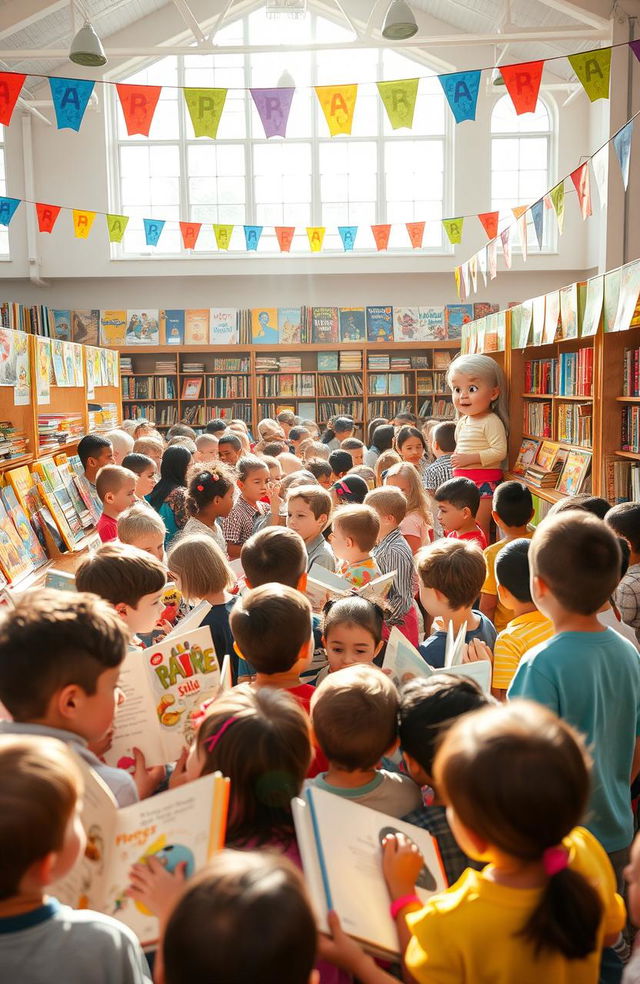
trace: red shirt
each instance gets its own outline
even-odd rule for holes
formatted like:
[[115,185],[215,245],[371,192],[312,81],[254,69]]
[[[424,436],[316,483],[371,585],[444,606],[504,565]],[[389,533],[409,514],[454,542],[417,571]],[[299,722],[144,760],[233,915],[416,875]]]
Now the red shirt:
[[96,529],[103,543],[117,540],[118,536],[118,527],[117,520],[103,513],[102,512],[96,524]]
[[459,533],[456,531],[451,531],[447,533],[447,537],[462,540],[476,541],[483,551],[488,545],[483,531],[480,526],[477,525],[475,530],[463,533]]
[[[286,692],[292,695],[309,716],[311,698],[314,694],[315,688],[308,684],[301,684],[298,686],[287,690]],[[329,764],[323,752],[314,745],[314,755],[307,776],[309,778],[313,778],[317,775],[328,770]]]

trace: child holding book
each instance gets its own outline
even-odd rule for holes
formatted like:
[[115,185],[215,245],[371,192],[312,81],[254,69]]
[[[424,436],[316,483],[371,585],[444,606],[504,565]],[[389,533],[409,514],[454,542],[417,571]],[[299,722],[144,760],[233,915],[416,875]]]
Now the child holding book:
[[96,529],[103,543],[117,539],[117,522],[119,515],[132,505],[136,497],[136,475],[128,469],[118,465],[107,465],[98,472],[96,478],[96,491],[102,505],[102,513],[96,524]]
[[476,519],[481,500],[481,495],[475,483],[466,477],[452,478],[437,489],[434,497],[437,504],[437,518],[443,529],[445,536],[450,538],[475,542],[483,551],[487,545],[487,539]]
[[335,558],[332,550],[322,534],[329,521],[332,509],[332,502],[330,494],[320,486],[304,485],[291,490],[287,498],[287,526],[299,534],[304,541],[307,553],[307,572],[315,562],[333,573],[335,570]]
[[162,563],[165,557],[164,548],[165,528],[164,524],[158,515],[147,503],[137,502],[118,517],[118,538],[121,543],[133,546],[150,554]]
[[233,476],[223,465],[216,465],[196,471],[191,477],[187,489],[186,506],[190,516],[183,529],[184,535],[197,534],[205,534],[212,538],[226,557],[227,545],[219,521],[225,519],[233,509],[235,491]]
[[493,493],[492,508],[492,518],[504,537],[489,546],[484,551],[487,568],[487,575],[482,588],[480,603],[480,610],[493,621],[497,631],[502,631],[514,616],[514,612],[504,607],[500,599],[497,587],[495,571],[497,556],[507,543],[516,539],[529,539],[533,536],[534,528],[529,525],[534,513],[531,491],[520,481],[508,481],[500,484]]
[[396,573],[387,598],[387,610],[385,616],[385,638],[388,638],[390,627],[396,626],[414,646],[418,646],[418,618],[414,598],[418,590],[418,584],[413,555],[409,546],[400,531],[400,525],[406,514],[407,500],[400,490],[389,485],[369,492],[365,500],[367,505],[374,509],[379,519],[379,531],[377,543],[372,553],[382,574]]
[[[267,491],[269,483],[269,472],[265,463],[255,455],[246,455],[237,461],[236,468],[238,476],[236,483],[240,493],[234,505],[222,522],[222,530],[227,546],[230,559],[239,559],[242,545],[252,534],[256,528],[257,521],[268,512],[268,507],[260,501]],[[276,512],[275,525],[280,521]]]
[[638,641],[640,641],[640,504],[636,502],[625,502],[615,506],[606,513],[606,522],[617,534],[627,540],[630,550],[629,563],[626,573],[616,588],[614,599],[623,621],[634,629]]
[[425,491],[418,472],[414,465],[408,462],[404,462],[393,466],[387,471],[384,481],[384,485],[399,488],[406,498],[407,504],[406,513],[404,518],[399,525],[399,529],[414,554],[422,547],[431,542],[433,531],[433,522],[429,505]]
[[338,509],[334,514],[330,539],[331,548],[338,561],[337,572],[357,588],[361,587],[380,576],[380,570],[372,552],[378,537],[380,526],[378,514],[369,505],[347,505]]

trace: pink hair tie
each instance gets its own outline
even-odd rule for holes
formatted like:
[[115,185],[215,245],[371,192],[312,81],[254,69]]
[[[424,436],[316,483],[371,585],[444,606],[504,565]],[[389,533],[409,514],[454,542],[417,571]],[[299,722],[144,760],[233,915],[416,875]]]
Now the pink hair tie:
[[209,753],[212,753],[220,739],[232,724],[236,722],[239,718],[235,716],[232,716],[227,719],[215,733],[207,738],[203,743]]
[[562,846],[548,847],[543,853],[542,860],[544,869],[547,876],[552,877],[568,867],[569,859],[568,851]]

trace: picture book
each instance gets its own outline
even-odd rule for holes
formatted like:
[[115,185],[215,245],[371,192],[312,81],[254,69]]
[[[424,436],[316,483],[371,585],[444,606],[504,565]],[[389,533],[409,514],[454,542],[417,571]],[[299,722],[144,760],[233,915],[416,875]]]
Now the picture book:
[[442,341],[446,339],[445,314],[444,306],[426,306],[418,308],[420,321],[419,332],[418,339],[425,341]]
[[278,309],[278,326],[279,340],[280,344],[300,344],[302,341],[302,313],[300,307],[284,307]]
[[316,416],[316,404],[312,402],[304,402],[300,401],[298,404],[298,414],[302,420],[314,420]]
[[173,633],[169,639],[143,650],[130,650],[122,666],[120,684],[126,699],[118,711],[112,747],[105,755],[106,763],[128,769],[133,763],[132,748],[137,746],[144,754],[148,765],[163,765],[176,759],[185,745],[189,744],[194,732],[191,714],[206,700],[215,696],[220,686],[220,664],[212,642],[210,629],[206,627]]
[[96,521],[93,510],[90,505],[91,497],[82,494],[76,480],[76,476],[66,456],[60,455],[54,459],[58,475],[77,514],[84,529],[88,528]]
[[185,344],[202,346],[207,344],[209,340],[209,309],[187,309],[185,312],[185,321],[184,340]]
[[441,371],[446,371],[449,367],[452,361],[452,357],[450,351],[445,349],[440,350],[434,350],[433,355],[433,369]]
[[[73,550],[76,542],[82,537],[82,529],[78,519],[75,533],[71,528],[65,512],[59,503],[50,486],[46,482],[36,480],[35,486],[39,496],[47,510],[53,520],[66,549]],[[47,519],[46,514],[43,518]]]
[[251,309],[251,340],[254,344],[277,345],[279,341],[278,324],[278,312],[276,308],[264,307]]
[[127,325],[125,339],[126,345],[159,345],[159,313],[157,309],[136,309],[127,311]]
[[334,344],[339,342],[339,333],[338,310],[336,307],[312,307],[312,344]]
[[446,335],[447,339],[457,339],[461,337],[462,329],[462,325],[474,321],[473,304],[452,304],[445,306],[445,319]]
[[541,468],[549,471],[553,470],[553,466],[555,462],[558,449],[558,445],[549,441],[542,441],[538,451],[535,463]]
[[185,314],[184,310],[170,309],[160,311],[160,335],[164,344],[171,345],[180,345],[184,344],[185,323]]
[[102,310],[100,313],[100,344],[107,346],[123,346],[126,344],[125,337],[127,326],[127,312],[124,310]]
[[567,495],[577,495],[581,490],[590,468],[592,457],[591,452],[571,449],[568,454],[557,487],[558,490]]
[[181,399],[198,399],[201,391],[203,379],[202,377],[192,377],[184,379],[182,388]]
[[329,352],[327,353],[318,353],[317,358],[317,365],[318,371],[338,371],[338,362],[339,358],[337,352]]
[[535,440],[524,438],[512,469],[513,473],[520,475],[524,475],[528,467],[534,463],[540,447],[540,442]]
[[500,305],[487,302],[475,302],[473,306],[474,314],[474,321],[485,316],[496,313],[500,310]]
[[388,640],[382,667],[398,686],[415,677],[428,677],[438,672],[445,672],[473,679],[485,693],[490,693],[492,665],[488,659],[470,662],[463,662],[466,649],[466,622],[454,637],[452,623],[449,622],[446,644],[444,667],[440,670],[429,665],[420,653],[406,638],[396,626],[392,628]]
[[314,608],[317,606],[322,607],[328,598],[339,598],[356,593],[369,600],[379,602],[384,602],[393,584],[396,572],[391,572],[374,579],[356,590],[351,582],[317,564],[313,564],[308,573],[306,593]]
[[24,541],[20,537],[7,512],[3,503],[0,503],[0,566],[5,577],[10,581],[15,581],[24,575],[34,570],[34,565]]
[[86,835],[86,847],[82,856],[66,877],[55,883],[53,893],[62,903],[78,909],[89,908],[113,917],[128,926],[136,935],[143,946],[153,946],[159,939],[159,922],[146,907],[128,896],[129,874],[132,866],[154,856],[169,872],[184,863],[187,878],[203,868],[224,844],[230,782],[219,773],[214,773],[120,809],[110,790],[97,774],[78,759],[84,778],[82,821]]
[[533,299],[532,335],[531,342],[532,346],[538,346],[542,344],[543,339],[546,314],[546,295],[541,295]]
[[197,604],[173,627],[172,631],[165,636],[163,642],[182,636],[186,633],[199,628],[202,622],[209,612],[212,606],[208,602],[203,600]]
[[622,270],[619,268],[604,274],[604,331],[608,333],[612,332],[616,330],[616,319],[618,308],[620,293],[622,274]]
[[339,308],[339,317],[340,341],[351,342],[366,341],[366,320],[364,307],[354,307],[352,308]]
[[27,495],[34,485],[34,480],[27,464],[19,467],[11,469],[6,473],[6,477],[11,485],[19,501],[23,507],[27,507]]
[[555,290],[546,294],[545,305],[545,315],[543,335],[543,344],[550,344],[554,342],[556,338],[560,324],[560,298],[559,291]]
[[6,473],[7,479],[27,517],[42,549],[48,553],[51,544],[60,552],[64,552],[67,547],[61,536],[54,518],[38,492],[32,475],[27,466],[22,466]]
[[37,336],[35,340],[36,344],[35,369],[36,391],[36,401],[37,405],[48,405],[50,402],[50,390],[52,366],[51,341],[49,338],[44,338]]
[[640,292],[640,260],[636,260],[622,267],[619,300],[616,314],[615,325],[615,331],[625,331],[631,326]]
[[239,340],[237,320],[237,309],[233,308],[211,308],[209,314],[209,340],[211,345],[237,345]]
[[393,340],[393,308],[390,306],[367,306],[366,311],[367,333],[367,340],[370,342],[387,342]]
[[54,318],[53,337],[66,341],[71,341],[72,337],[71,328],[71,310],[60,310],[54,309],[53,314]]
[[562,339],[573,339],[578,337],[578,285],[574,283],[565,287],[560,289],[560,311],[562,334]]
[[417,306],[413,308],[395,307],[393,309],[394,341],[399,342],[418,341],[420,336],[420,310]]
[[99,329],[101,321],[101,312],[96,309],[89,309],[85,310],[75,310],[72,312],[71,331],[71,340],[77,343],[95,346],[99,344]]
[[604,278],[601,276],[597,276],[587,281],[585,309],[582,322],[581,337],[590,337],[596,334],[599,326],[603,308],[604,290]]
[[64,356],[63,342],[58,339],[53,339],[51,344],[53,365],[55,384],[60,387],[65,387],[68,385],[66,367]]
[[75,575],[69,572],[53,569],[49,569],[46,573],[44,586],[47,588],[53,588],[57,590],[62,590],[76,592]]
[[327,791],[309,786],[304,789],[302,796],[291,801],[297,841],[301,855],[305,880],[317,918],[320,931],[327,931],[327,913],[332,910],[338,914],[344,931],[355,939],[373,955],[386,958],[399,956],[400,949],[395,922],[390,915],[389,896],[382,870],[381,857],[381,843],[386,834],[401,832],[420,849],[424,863],[417,878],[416,891],[420,899],[425,902],[434,894],[443,891],[447,884],[436,841],[427,831]]
[[27,555],[36,569],[46,563],[48,558],[31,525],[11,485],[7,485],[1,491],[2,502],[24,546]]
[[[68,460],[74,479],[74,483],[83,502],[90,513],[95,524],[102,511],[102,507],[94,488],[90,484],[87,479],[80,459],[78,455],[71,455]],[[56,462],[67,456],[55,457]]]

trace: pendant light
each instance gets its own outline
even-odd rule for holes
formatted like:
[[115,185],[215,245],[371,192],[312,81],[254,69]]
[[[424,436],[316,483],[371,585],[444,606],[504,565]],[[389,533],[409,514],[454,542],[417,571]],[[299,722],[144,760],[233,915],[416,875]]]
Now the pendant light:
[[408,4],[403,0],[392,0],[387,11],[382,28],[382,34],[384,38],[395,41],[400,40],[405,40],[414,36],[417,32],[418,28],[414,14]]
[[105,65],[107,60],[102,43],[90,22],[86,20],[84,24],[76,34],[71,44],[69,56],[70,61],[80,65],[93,67]]

